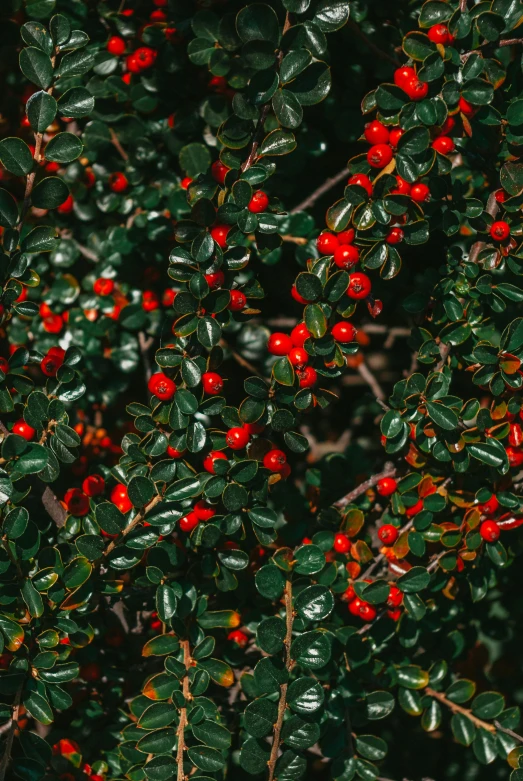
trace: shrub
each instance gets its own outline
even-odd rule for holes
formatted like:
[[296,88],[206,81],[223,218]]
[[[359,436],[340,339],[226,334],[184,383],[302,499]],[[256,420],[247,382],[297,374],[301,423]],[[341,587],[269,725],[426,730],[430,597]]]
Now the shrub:
[[107,781],[353,779],[523,779],[523,738],[519,733],[523,678],[516,655],[521,643],[518,558],[522,551],[523,392],[522,244],[523,147],[521,81],[521,0],[344,0],[192,3],[179,0],[4,0],[1,37],[5,87],[1,100],[0,215],[2,254],[0,393],[0,601],[0,731],[3,737],[0,779]]

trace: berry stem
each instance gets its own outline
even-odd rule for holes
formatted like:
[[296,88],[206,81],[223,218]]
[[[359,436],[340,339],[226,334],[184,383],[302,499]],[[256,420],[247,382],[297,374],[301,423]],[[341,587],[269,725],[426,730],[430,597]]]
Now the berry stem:
[[[268,763],[269,771],[268,781],[274,781],[276,764],[278,756],[281,739],[281,734],[286,707],[287,690],[288,684],[284,682],[280,688],[280,697],[278,705],[278,714],[276,723],[274,726],[273,738],[270,756]],[[290,672],[292,665],[292,660],[290,654],[290,650],[292,639],[293,616],[292,597],[292,584],[290,580],[287,580],[285,586],[284,599],[286,615],[286,634],[284,642],[285,646],[285,665],[288,672]]]

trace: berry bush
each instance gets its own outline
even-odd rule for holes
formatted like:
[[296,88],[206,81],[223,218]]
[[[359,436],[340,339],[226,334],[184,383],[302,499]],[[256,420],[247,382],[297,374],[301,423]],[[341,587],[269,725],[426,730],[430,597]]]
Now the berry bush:
[[0,7],[0,261],[0,781],[325,781],[522,781],[523,615],[519,558],[523,553],[523,162],[522,0],[102,0],[2,0]]

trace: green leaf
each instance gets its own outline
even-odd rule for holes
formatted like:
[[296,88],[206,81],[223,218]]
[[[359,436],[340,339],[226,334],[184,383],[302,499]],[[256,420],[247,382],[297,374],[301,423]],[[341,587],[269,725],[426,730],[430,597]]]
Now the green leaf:
[[297,97],[289,90],[282,89],[276,91],[272,100],[272,104],[274,112],[280,124],[284,127],[293,129],[298,127],[301,123],[303,118],[303,109]]
[[270,156],[280,156],[288,154],[294,151],[297,145],[294,135],[279,129],[275,129],[268,134],[261,143],[259,150],[259,157]]
[[498,717],[504,709],[505,705],[503,696],[496,692],[488,691],[490,692],[483,692],[475,697],[471,705],[472,711],[474,715],[481,719],[494,719]]
[[330,659],[331,653],[331,646],[328,638],[323,631],[315,630],[316,631],[305,632],[295,638],[291,646],[291,658],[295,659],[298,664],[307,669],[319,669],[325,666]]
[[255,581],[257,591],[264,597],[271,600],[278,599],[282,594],[284,589],[285,581],[284,577],[280,570],[271,563],[262,567],[256,572]]
[[207,147],[200,143],[195,142],[187,145],[182,148],[179,153],[179,162],[186,175],[192,178],[196,177],[199,173],[203,173],[211,166],[211,156]]
[[56,135],[51,139],[45,148],[45,158],[50,161],[61,163],[67,163],[71,162],[79,157],[83,149],[83,144],[77,136],[71,133],[64,132]]
[[366,715],[369,720],[378,720],[387,717],[393,710],[395,706],[395,699],[391,693],[384,691],[377,691],[367,694],[365,703],[366,709]]
[[19,58],[20,68],[28,80],[45,90],[50,86],[53,75],[53,68],[50,57],[46,53],[33,46],[22,49]]
[[47,725],[51,724],[53,721],[53,711],[46,699],[35,691],[31,691],[23,699],[23,703],[26,709],[31,716],[42,724]]
[[205,720],[192,726],[193,735],[200,741],[206,745],[220,750],[224,750],[230,748],[232,736],[230,732],[224,727],[214,721],[206,718]]
[[268,41],[272,43],[276,46],[279,42],[280,38],[280,28],[277,16],[273,9],[268,5],[260,3],[251,3],[241,9],[236,18],[236,27],[238,34],[243,42],[258,41]]
[[205,746],[197,746],[188,749],[187,754],[192,763],[199,769],[209,772],[218,772],[225,764],[225,760],[220,752],[215,749]]
[[69,190],[66,184],[58,177],[47,177],[39,182],[33,190],[31,197],[33,206],[43,209],[53,209],[58,207],[65,201],[69,194]]
[[324,63],[319,61],[311,64],[303,71],[291,82],[287,86],[302,106],[310,106],[322,102],[330,91],[331,84],[330,67]]
[[278,653],[283,647],[284,640],[286,635],[286,625],[284,620],[277,616],[272,616],[261,621],[258,625],[256,632],[256,641],[259,648],[267,653],[272,654]]
[[332,611],[334,607],[334,598],[331,591],[325,586],[319,585],[311,585],[299,593],[295,601],[295,608],[299,615],[304,618],[309,620],[316,621],[326,618]]
[[312,722],[307,722],[298,715],[294,715],[285,721],[282,730],[282,739],[286,745],[296,749],[305,749],[315,744],[319,738],[320,734],[320,729],[319,724]]
[[317,711],[323,704],[325,695],[324,690],[320,683],[312,678],[305,677],[301,677],[290,684],[287,691],[287,701],[291,709],[296,713],[303,715],[309,715]]
[[459,423],[458,418],[455,412],[441,402],[435,402],[427,401],[426,406],[429,417],[439,426],[445,430],[451,431],[456,429]]
[[254,737],[262,738],[272,732],[273,726],[277,720],[278,710],[277,703],[264,698],[258,698],[249,704],[244,710],[245,727],[248,733]]
[[406,593],[416,593],[426,588],[430,582],[430,574],[424,567],[418,566],[414,566],[399,578],[397,582],[399,588]]
[[13,196],[7,191],[0,188],[0,226],[7,228],[11,228],[15,226],[18,220],[18,208],[17,203]]
[[22,251],[26,253],[35,253],[49,251],[54,249],[58,241],[55,228],[44,226],[38,226],[29,232],[22,241],[21,246]]
[[53,121],[56,115],[57,109],[57,104],[55,99],[46,92],[41,91],[33,94],[28,100],[26,104],[26,110],[27,116],[33,130],[37,132],[44,132]]
[[73,87],[62,94],[58,100],[58,109],[62,116],[77,118],[88,116],[92,113],[95,105],[95,99],[85,87]]
[[141,508],[145,507],[151,501],[155,494],[155,488],[154,483],[150,479],[140,476],[136,476],[131,479],[128,486],[128,495],[134,507]]
[[30,172],[33,166],[33,156],[28,146],[22,139],[10,137],[0,141],[0,160],[3,165],[8,171],[16,176],[25,176]]

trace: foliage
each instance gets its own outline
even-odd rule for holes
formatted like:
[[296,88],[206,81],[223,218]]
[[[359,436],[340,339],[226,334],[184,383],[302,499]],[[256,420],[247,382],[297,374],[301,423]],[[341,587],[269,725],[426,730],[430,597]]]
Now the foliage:
[[523,168],[518,159],[523,140],[521,0],[345,0],[254,2],[4,0],[0,38],[6,89],[0,100],[0,225],[2,244],[0,399],[0,668],[1,779],[176,781],[426,778],[523,779],[523,738],[519,733],[523,678],[515,657],[521,641],[518,559],[523,550],[523,428],[522,224]]

